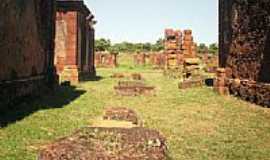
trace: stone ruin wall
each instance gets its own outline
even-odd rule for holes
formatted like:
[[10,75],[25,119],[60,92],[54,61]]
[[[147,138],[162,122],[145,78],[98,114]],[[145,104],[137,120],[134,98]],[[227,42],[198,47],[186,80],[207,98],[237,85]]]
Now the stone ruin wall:
[[73,84],[83,81],[95,76],[94,55],[94,31],[93,25],[95,24],[94,17],[83,1],[59,0],[57,2],[56,24],[55,53],[55,57],[54,62],[61,82],[69,81]]
[[[270,50],[269,46],[270,42],[270,0],[264,0],[256,1],[250,0],[220,0],[220,67],[226,68],[223,70],[218,70],[225,73],[217,73],[224,77],[218,77],[216,88],[226,87],[220,92],[229,92],[246,100],[265,106],[270,106]],[[223,91],[227,89],[229,91]],[[225,80],[225,82],[221,82]]]
[[183,31],[170,29],[166,29],[165,31],[165,35],[164,46],[165,50],[164,51],[156,52],[151,52],[145,53],[145,52],[134,54],[133,58],[134,60],[134,64],[137,65],[144,65],[149,64],[154,66],[154,68],[161,69],[163,69],[167,67],[175,67],[182,66],[185,58],[194,58],[198,57],[196,51],[197,53],[197,46],[193,39],[192,32],[192,30],[185,30]]
[[100,68],[104,67],[105,68],[113,68],[118,67],[118,55],[116,53],[102,52],[96,52],[95,55],[95,67]]
[[[57,68],[57,73],[60,74],[62,73],[67,62],[65,61],[73,58],[72,56],[71,58],[68,56],[75,54],[77,51],[76,45],[73,44],[77,44],[76,33],[77,35],[77,27],[75,22],[77,21],[77,12],[73,11],[75,12],[65,12],[67,13],[61,12],[57,12],[56,17],[56,32],[55,43],[56,41],[55,50],[55,59],[54,61]],[[76,55],[73,56],[76,57]]]
[[0,4],[0,50],[1,54],[0,65],[0,84],[1,88],[0,95],[0,100],[2,103],[11,101],[16,98],[30,94],[32,94],[36,91],[41,89],[41,88],[50,86],[54,84],[53,56],[54,45],[53,41],[54,37],[55,9],[55,5],[53,0],[29,0],[25,1],[11,0],[2,0]]

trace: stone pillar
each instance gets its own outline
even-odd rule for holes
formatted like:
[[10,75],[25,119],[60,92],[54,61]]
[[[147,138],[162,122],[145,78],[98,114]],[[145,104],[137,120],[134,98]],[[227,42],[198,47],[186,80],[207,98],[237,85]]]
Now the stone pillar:
[[217,71],[216,76],[217,76],[215,80],[214,81],[214,90],[221,95],[227,95],[229,94],[229,90],[226,84],[226,70],[223,68],[218,68]]
[[66,16],[67,30],[68,36],[67,34],[66,41],[66,48],[65,65],[62,73],[60,76],[60,80],[63,81],[69,81],[72,83],[78,83],[79,81],[79,75],[78,58],[79,58],[77,54],[78,49],[77,44],[77,36],[78,32],[77,27],[77,12],[69,12],[64,16]]

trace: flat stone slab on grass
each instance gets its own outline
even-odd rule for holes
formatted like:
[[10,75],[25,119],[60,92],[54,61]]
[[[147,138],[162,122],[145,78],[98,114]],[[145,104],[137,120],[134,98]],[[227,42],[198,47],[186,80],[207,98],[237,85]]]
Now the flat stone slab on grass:
[[179,83],[179,89],[185,89],[197,87],[202,87],[203,85],[203,81],[200,79],[196,80],[186,80],[182,82]]
[[143,78],[141,74],[139,73],[132,73],[131,76],[132,79],[135,80],[143,80]]
[[82,160],[95,160],[99,159],[106,160],[166,160],[166,149],[165,138],[158,132],[154,130],[143,128],[138,127],[132,128],[114,128],[88,127],[80,130],[76,132],[72,135],[68,137],[62,138],[53,143],[48,145],[40,151],[38,160],[73,160],[77,159]]
[[124,73],[115,73],[110,77],[113,78],[125,78],[126,77]]
[[154,95],[154,91],[155,87],[151,86],[148,86],[144,83],[140,81],[121,81],[117,84],[119,85],[114,87],[114,88],[117,94],[123,96],[136,96],[143,95],[147,96]]
[[103,117],[104,120],[111,120],[126,121],[131,122],[133,124],[138,125],[139,123],[139,119],[137,113],[131,109],[130,109],[123,107],[113,107],[106,109],[104,114]]

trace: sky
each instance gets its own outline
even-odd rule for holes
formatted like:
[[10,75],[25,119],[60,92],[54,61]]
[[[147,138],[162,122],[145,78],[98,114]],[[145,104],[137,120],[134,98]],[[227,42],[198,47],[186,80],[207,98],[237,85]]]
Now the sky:
[[170,28],[183,30],[186,29],[192,29],[193,31],[194,40],[198,43],[204,43],[208,44],[218,42],[218,0],[84,0],[88,7],[95,16],[97,21],[96,27],[96,38],[104,38],[109,39],[114,43],[125,41],[132,42],[154,42],[159,38],[163,38],[165,28]]

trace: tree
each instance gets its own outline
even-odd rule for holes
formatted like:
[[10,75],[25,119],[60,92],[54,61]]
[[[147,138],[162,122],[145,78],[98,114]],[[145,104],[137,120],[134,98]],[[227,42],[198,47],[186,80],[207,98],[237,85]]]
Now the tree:
[[208,50],[208,46],[207,48],[206,44],[202,43],[201,42],[197,48],[197,52],[201,54],[204,53],[206,53]]
[[95,50],[98,51],[104,51],[109,50],[109,49],[111,46],[111,41],[108,39],[101,38],[101,39],[96,40],[95,43]]
[[144,52],[148,52],[151,51],[152,47],[151,43],[144,43],[143,46],[143,50]]
[[214,54],[218,54],[218,44],[217,43],[213,43],[209,45],[209,53]]
[[164,50],[164,42],[163,44],[164,40],[161,38],[159,38],[156,42],[156,43],[152,45],[152,51],[159,51]]
[[119,52],[128,53],[143,52],[156,51],[160,51],[164,49],[163,41],[165,41],[162,38],[158,39],[155,44],[149,43],[132,43],[124,41],[125,42],[117,43],[112,45],[110,40],[102,38],[95,41],[95,49],[96,51],[100,51]]

